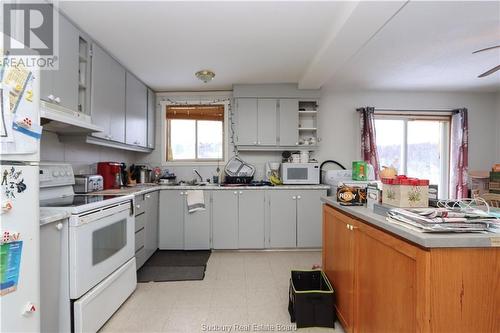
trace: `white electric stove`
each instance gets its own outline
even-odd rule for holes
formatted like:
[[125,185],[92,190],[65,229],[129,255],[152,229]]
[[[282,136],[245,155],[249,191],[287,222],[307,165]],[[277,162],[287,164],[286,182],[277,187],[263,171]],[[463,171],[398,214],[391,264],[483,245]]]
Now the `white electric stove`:
[[53,209],[67,211],[70,215],[68,232],[69,276],[65,277],[69,279],[69,296],[71,301],[72,321],[72,332],[96,332],[112,315],[134,290],[136,285],[135,243],[134,196],[110,196],[86,194],[77,194],[73,192],[74,177],[71,165],[65,164],[41,163],[40,168],[40,207],[49,207]]

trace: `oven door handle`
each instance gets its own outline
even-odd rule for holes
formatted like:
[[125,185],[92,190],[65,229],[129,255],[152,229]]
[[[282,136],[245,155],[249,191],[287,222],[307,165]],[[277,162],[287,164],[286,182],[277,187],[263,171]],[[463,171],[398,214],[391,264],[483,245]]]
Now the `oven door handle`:
[[100,219],[120,213],[124,211],[130,210],[128,204],[120,204],[120,205],[104,209],[101,210],[90,214],[85,216],[81,216],[79,220],[79,224],[84,224]]

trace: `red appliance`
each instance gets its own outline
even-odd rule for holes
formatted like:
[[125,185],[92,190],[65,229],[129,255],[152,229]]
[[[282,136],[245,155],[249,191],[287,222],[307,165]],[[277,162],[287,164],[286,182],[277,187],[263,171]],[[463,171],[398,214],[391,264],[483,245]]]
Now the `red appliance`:
[[116,162],[97,162],[97,173],[103,177],[104,190],[109,189],[119,189],[121,185],[121,164]]

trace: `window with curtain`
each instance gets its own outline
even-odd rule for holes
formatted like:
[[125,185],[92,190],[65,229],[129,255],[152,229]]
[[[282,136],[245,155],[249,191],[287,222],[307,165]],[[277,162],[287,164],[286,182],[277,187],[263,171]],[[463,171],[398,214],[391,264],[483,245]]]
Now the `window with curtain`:
[[450,127],[451,115],[446,115],[400,114],[376,112],[375,117],[376,143],[380,166],[392,166],[396,168],[399,174],[404,174],[414,177],[429,179],[431,184],[437,184],[439,188],[439,196],[443,198],[448,197],[450,168]]
[[185,105],[180,106],[167,106],[166,118],[167,124],[166,128],[167,146],[167,161],[218,161],[224,159],[224,105]]

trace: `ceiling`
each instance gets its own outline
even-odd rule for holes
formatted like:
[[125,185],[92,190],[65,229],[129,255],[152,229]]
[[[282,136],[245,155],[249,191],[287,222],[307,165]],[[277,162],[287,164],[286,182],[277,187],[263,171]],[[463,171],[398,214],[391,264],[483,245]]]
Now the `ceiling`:
[[[311,2],[194,2],[94,1],[60,1],[59,6],[65,14],[149,86],[158,91],[190,91],[230,89],[234,83],[269,83],[296,82],[302,88],[404,90],[447,90],[500,91],[500,73],[481,79],[476,76],[500,63],[500,49],[473,55],[474,50],[500,43],[500,2],[410,2],[402,1],[380,2]],[[212,69],[216,74],[215,80],[205,84],[195,78],[194,73],[201,69]]]
[[[78,25],[87,32],[130,70],[155,90],[165,91],[230,89],[234,83],[260,83],[297,82],[322,42],[332,22],[345,4],[334,2],[313,3],[303,2],[133,2],[59,2],[59,7]],[[194,73],[201,69],[211,69],[217,74],[212,82],[205,84],[195,78]]]
[[500,71],[485,78],[477,78],[478,75],[500,64],[500,48],[472,55],[473,51],[490,46],[500,44],[500,2],[433,2],[419,1],[409,3],[396,15],[340,70],[334,74],[327,84],[330,89],[350,89],[360,87],[377,90],[434,90],[447,91],[451,90],[470,91],[500,91]]

